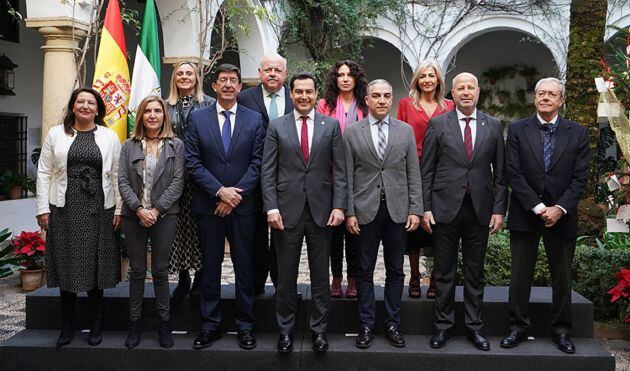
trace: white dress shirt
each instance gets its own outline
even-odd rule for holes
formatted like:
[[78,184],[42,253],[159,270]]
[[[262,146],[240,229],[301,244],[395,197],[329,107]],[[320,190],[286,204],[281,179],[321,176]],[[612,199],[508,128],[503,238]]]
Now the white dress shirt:
[[[286,89],[283,85],[275,94],[277,95],[276,100],[276,104],[277,108],[278,116],[279,117],[283,116],[285,111],[285,93]],[[269,110],[271,102],[271,93],[266,90],[264,86],[262,86],[263,98],[267,114]]]
[[458,109],[456,111],[458,117],[458,121],[462,134],[462,138],[465,138],[465,128],[466,124],[465,119],[466,117],[470,117],[470,121],[469,124],[471,131],[472,144],[473,150],[475,145],[477,126],[477,113],[476,108],[470,116],[467,116]]
[[[370,114],[368,114],[368,120],[370,124],[370,129],[375,150],[378,152],[378,141],[379,143],[378,132],[379,130],[376,124],[379,120],[375,118]],[[384,125],[382,127],[384,134],[385,138],[385,142],[388,143],[388,139],[389,123],[390,117],[388,114],[384,119],[379,121],[383,121]]]
[[[313,109],[308,113],[307,118],[308,144],[309,154],[311,150],[312,142],[314,127],[314,120],[315,110]],[[301,146],[302,115],[296,110],[294,110],[295,119],[295,123],[297,131],[298,140]]]
[[[217,102],[216,106],[217,108],[218,121],[219,125],[219,130],[222,135],[223,126],[225,122],[226,116],[222,113],[227,110],[223,107]],[[231,132],[230,134],[232,137],[234,130],[235,122],[237,107],[237,103],[236,103],[227,111],[231,112],[230,117],[230,128]]]

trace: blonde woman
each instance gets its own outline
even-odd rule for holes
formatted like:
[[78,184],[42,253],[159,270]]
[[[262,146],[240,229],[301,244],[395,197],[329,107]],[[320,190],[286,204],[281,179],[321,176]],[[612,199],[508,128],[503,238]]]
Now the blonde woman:
[[141,315],[147,264],[147,242],[151,239],[151,269],[159,321],[158,333],[160,346],[170,348],[173,344],[170,326],[168,267],[171,247],[175,234],[179,209],[179,202],[184,186],[184,146],[182,141],[175,137],[166,114],[166,105],[160,96],[150,95],[142,100],[139,106],[133,136],[123,143],[119,162],[119,189],[123,201],[122,216],[131,270],[130,275],[129,296],[131,328],[125,345],[129,348],[134,348],[139,345],[141,333]]
[[[179,282],[173,293],[173,298],[180,299],[189,293],[191,297],[199,296],[199,291],[201,264],[201,256],[195,223],[190,210],[190,205],[192,197],[192,183],[186,179],[181,201],[177,229],[172,249],[170,261],[171,272],[179,272]],[[188,115],[194,110],[212,105],[216,100],[204,94],[202,85],[203,81],[198,72],[197,65],[187,61],[181,61],[175,65],[171,78],[171,84],[167,102],[167,110],[173,132],[179,138],[183,141],[187,130]],[[195,279],[191,288],[190,269],[196,270]]]
[[[436,61],[429,59],[421,62],[414,72],[410,85],[409,97],[399,100],[397,119],[408,123],[413,129],[416,141],[418,157],[421,164],[422,148],[424,136],[429,120],[454,109],[454,103],[450,100],[444,98],[446,88],[442,71]],[[416,298],[421,297],[419,264],[420,254],[420,248],[424,248],[426,254],[430,253],[433,243],[431,236],[421,228],[408,234],[407,251],[411,268],[411,273],[409,285],[409,297]],[[431,282],[427,294],[427,298],[435,298],[436,292],[433,273],[431,276]]]

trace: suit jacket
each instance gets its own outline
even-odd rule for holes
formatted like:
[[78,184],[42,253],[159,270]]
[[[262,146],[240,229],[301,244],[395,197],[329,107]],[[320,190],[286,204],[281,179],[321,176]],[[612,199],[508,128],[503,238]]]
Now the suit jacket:
[[185,143],[185,155],[186,169],[194,181],[193,196],[191,207],[192,211],[212,216],[219,198],[215,196],[221,187],[237,187],[242,189],[241,195],[243,199],[233,212],[240,215],[251,215],[257,212],[254,202],[255,188],[260,176],[260,170],[265,132],[261,115],[241,105],[237,106],[236,117],[229,150],[225,153],[222,142],[215,103],[209,107],[198,109],[190,113]]
[[424,212],[432,211],[436,223],[451,223],[460,210],[468,185],[478,223],[485,224],[489,223],[492,214],[506,215],[507,187],[504,162],[504,142],[500,120],[477,110],[476,124],[477,128],[472,160],[468,161],[465,154],[463,138],[456,111],[453,110],[430,120],[423,142],[423,153],[421,165],[423,184]]
[[[238,96],[238,103],[250,109],[262,114],[265,128],[267,128],[270,120],[264,102],[262,84],[258,84],[257,86],[242,91]],[[285,108],[283,113],[278,112],[280,116],[287,114],[293,111],[294,107],[290,96],[288,87],[285,85]]]
[[379,158],[374,146],[368,117],[348,126],[344,133],[344,139],[348,177],[348,207],[346,215],[351,216],[356,216],[360,224],[370,223],[376,216],[380,203],[380,194],[384,191],[386,200],[388,212],[395,223],[405,223],[409,214],[422,215],[422,185],[413,129],[404,122],[390,118],[387,146],[383,163]]
[[544,171],[543,148],[537,115],[514,122],[509,126],[506,153],[506,169],[509,183],[512,189],[508,221],[509,230],[522,231],[535,231],[543,224],[542,219],[530,210],[541,202],[548,206],[559,205],[568,211],[550,230],[559,237],[571,238],[577,236],[577,205],[586,184],[589,173],[589,140],[587,128],[572,121],[559,117],[557,123],[555,148],[548,171]]
[[[184,188],[184,144],[179,138],[165,139],[157,164],[150,197],[152,205],[158,209],[162,215],[179,213],[179,202],[177,202],[181,196]],[[141,201],[144,187],[143,172],[143,165],[145,157],[140,140],[132,139],[127,139],[122,146],[119,163],[118,185],[123,202],[122,215],[136,217],[136,210],[143,205]]]
[[347,201],[347,189],[345,156],[342,135],[337,120],[315,112],[313,135],[308,164],[304,164],[293,111],[291,113],[271,121],[268,128],[265,142],[262,169],[262,189],[265,212],[279,208],[285,227],[292,228],[296,226],[307,201],[313,218],[318,227],[325,227],[330,214],[333,208],[346,209]]

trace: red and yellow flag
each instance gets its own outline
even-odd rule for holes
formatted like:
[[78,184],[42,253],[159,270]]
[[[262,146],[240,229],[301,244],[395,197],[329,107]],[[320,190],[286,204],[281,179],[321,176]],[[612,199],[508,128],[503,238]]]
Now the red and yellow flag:
[[106,106],[106,115],[104,120],[108,127],[117,133],[122,143],[127,137],[127,112],[130,90],[130,79],[122,20],[118,0],[110,0],[106,12],[94,75],[93,88],[100,92]]

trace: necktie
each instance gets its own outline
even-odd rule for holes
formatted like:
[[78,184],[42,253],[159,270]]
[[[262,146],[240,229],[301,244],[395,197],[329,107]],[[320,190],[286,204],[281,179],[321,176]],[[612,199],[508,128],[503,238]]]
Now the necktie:
[[278,94],[274,93],[270,94],[269,97],[271,97],[271,101],[269,107],[269,113],[268,111],[269,120],[273,120],[278,117],[278,110],[276,98],[278,97]]
[[301,134],[300,141],[301,139],[301,149],[304,159],[305,164],[307,164],[309,159],[309,150],[308,135],[307,116],[302,116],[301,119],[302,119]]
[[540,124],[539,129],[544,131],[543,142],[543,158],[545,171],[548,171],[553,153],[555,144],[553,140],[552,141],[552,136],[557,126],[558,125],[552,124]]
[[466,117],[465,119],[465,123],[466,125],[464,131],[464,146],[466,157],[469,162],[472,158],[473,151],[472,134],[471,129],[469,124],[471,119],[470,117]]
[[224,109],[223,113],[225,117],[225,120],[222,129],[222,133],[221,135],[225,154],[227,154],[229,150],[230,146],[231,138],[231,127],[230,116],[231,112]]
[[384,123],[383,121],[380,121],[375,124],[378,126],[378,145],[377,152],[380,160],[383,161],[384,159],[387,142],[384,131],[383,127]]

